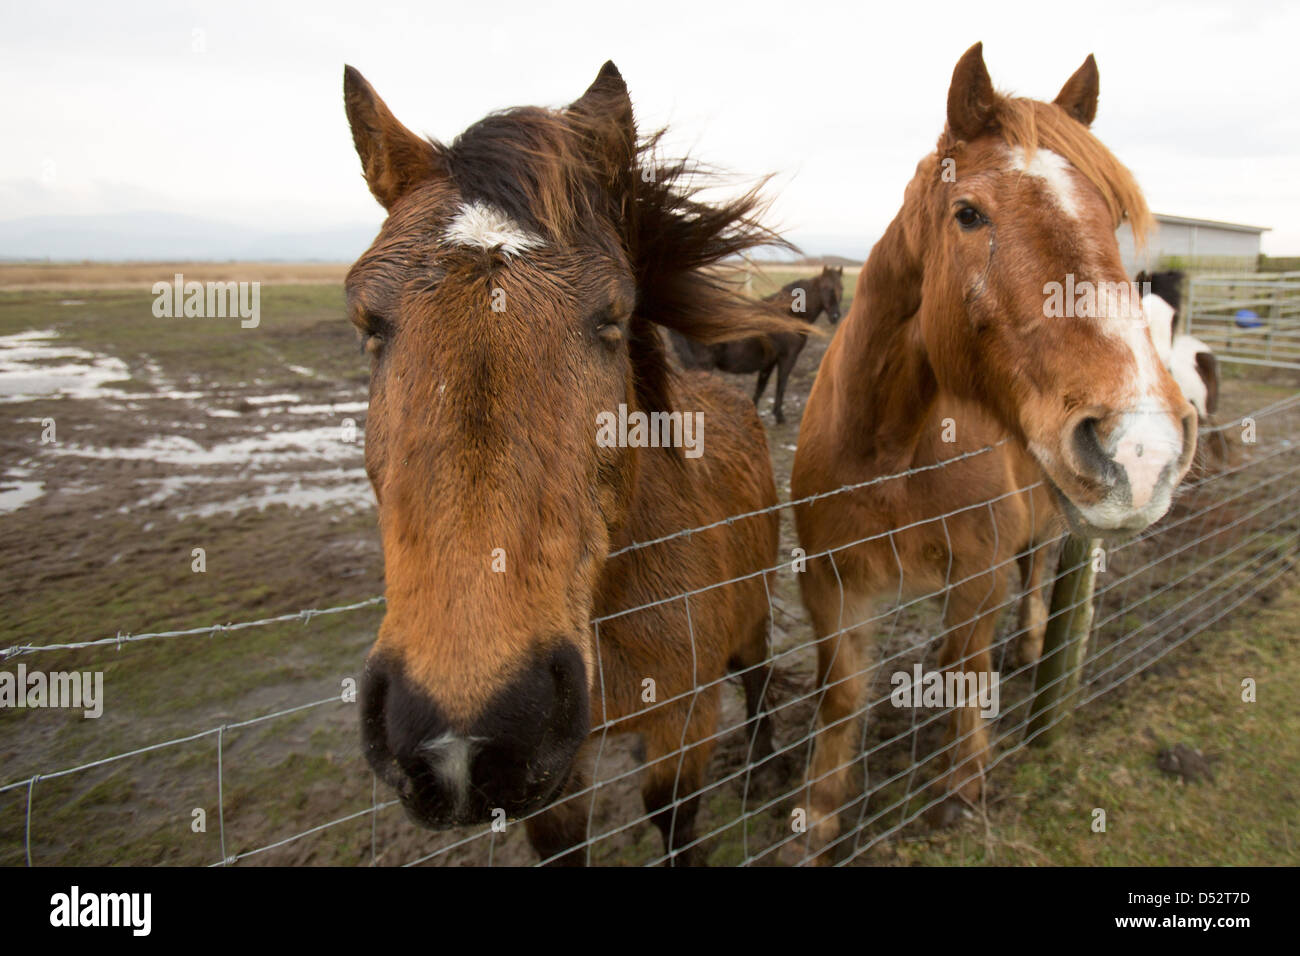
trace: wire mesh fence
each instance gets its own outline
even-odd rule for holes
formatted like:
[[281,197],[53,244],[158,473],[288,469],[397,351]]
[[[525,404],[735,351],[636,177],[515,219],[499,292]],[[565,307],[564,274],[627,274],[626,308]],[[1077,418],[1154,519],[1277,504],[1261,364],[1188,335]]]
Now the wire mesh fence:
[[[141,740],[139,747],[113,748],[93,721],[68,721],[48,733],[52,751],[75,735],[81,750],[106,754],[21,775],[0,785],[0,837],[10,862],[208,862],[349,862],[380,865],[512,865],[542,862],[528,847],[525,820],[499,820],[477,827],[430,833],[409,824],[391,791],[372,777],[357,752],[355,683],[293,701],[272,694],[261,713],[221,716],[187,734],[166,735],[139,724],[121,739]],[[1056,565],[1064,533],[1004,562],[1009,567],[1027,556],[1049,563],[1047,591],[1086,561],[1096,566],[1095,594],[1054,603],[1054,618],[1089,600],[1093,618],[1087,645],[1047,647],[1038,658],[1023,651],[1036,622],[1006,612],[991,652],[999,696],[988,726],[991,749],[982,773],[995,781],[999,765],[1083,707],[1094,704],[1186,641],[1265,592],[1296,565],[1300,526],[1300,399],[1297,392],[1203,432],[1224,441],[1207,443],[1165,518],[1138,536]],[[809,861],[808,788],[819,698],[826,692],[813,665],[816,640],[797,599],[797,565],[785,553],[777,564],[744,578],[763,580],[770,617],[770,654],[765,661],[647,705],[633,717],[596,720],[582,766],[587,782],[564,800],[585,819],[585,837],[575,849],[590,864],[659,864],[698,849],[715,864],[763,865]],[[839,864],[868,861],[872,850],[948,800],[952,788],[935,786],[971,735],[949,732],[954,707],[899,704],[899,676],[930,672],[947,633],[967,622],[938,623],[954,578],[920,596],[906,592],[900,567],[899,594],[825,637],[870,629],[872,650],[857,674],[868,688],[845,721],[857,741],[847,762],[820,774],[849,773],[850,782],[829,851]],[[359,632],[370,632],[383,598],[373,598],[222,625],[4,647],[3,665],[110,655],[147,645],[212,646],[257,628],[278,629],[288,646],[327,620],[357,618]],[[691,841],[667,851],[637,788],[648,767],[631,728],[655,708],[684,714],[680,746],[651,759],[679,769],[695,747],[712,754],[700,786],[675,788],[667,813],[700,807]],[[770,755],[757,753],[758,726],[731,685],[760,670],[776,744]],[[741,584],[739,578],[603,615],[592,621],[599,671],[601,626],[670,601],[683,605],[687,627],[702,592]],[[720,707],[716,730],[688,744],[685,725],[696,706],[710,706],[710,694]],[[1067,705],[1044,716],[1036,702],[1056,683],[1070,686]],[[88,829],[100,830],[94,861],[76,858]],[[993,499],[959,509],[936,507],[932,522],[993,505]],[[907,476],[910,472],[836,489],[824,499]],[[1045,683],[1040,669],[1056,654],[1068,661]],[[1014,611],[1024,598],[1014,587],[995,610]],[[260,767],[275,746],[293,759]],[[708,527],[725,531],[748,515],[736,515]],[[782,502],[776,509],[785,513],[803,502]],[[697,539],[703,528],[672,536]]]

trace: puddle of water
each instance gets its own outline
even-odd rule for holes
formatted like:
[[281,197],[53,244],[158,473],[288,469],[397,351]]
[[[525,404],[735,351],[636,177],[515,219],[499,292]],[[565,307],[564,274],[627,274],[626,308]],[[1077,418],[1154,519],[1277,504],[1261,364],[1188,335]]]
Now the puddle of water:
[[174,509],[171,513],[178,519],[193,517],[210,517],[221,514],[233,514],[252,509],[260,511],[277,504],[299,509],[315,508],[356,510],[371,507],[373,502],[370,486],[364,468],[354,468],[294,475],[287,485],[277,485],[267,476],[267,487],[251,494],[242,495],[233,499]]
[[361,441],[344,442],[342,428],[335,426],[314,428],[267,432],[206,447],[183,436],[154,436],[139,445],[123,447],[101,447],[71,444],[51,447],[53,454],[105,460],[147,460],[165,464],[196,468],[217,465],[241,465],[246,467],[284,461],[317,459],[338,460],[356,456],[361,452]]
[[[298,393],[281,392],[242,398],[257,411],[251,421],[287,411],[299,416],[318,416],[325,423],[305,428],[264,429],[205,446],[190,436],[209,428],[203,421],[187,423],[188,436],[166,434],[173,420],[165,415],[149,415],[144,399],[212,400],[211,393],[175,389],[154,360],[146,360],[142,374],[152,388],[135,392],[118,388],[133,378],[126,364],[118,358],[58,342],[58,332],[47,328],[0,337],[0,404],[61,398],[108,401],[110,407],[144,413],[133,416],[142,433],[155,432],[137,445],[111,447],[65,440],[43,451],[43,456],[105,461],[146,462],[180,470],[180,474],[143,480],[148,496],[123,510],[216,497],[220,484],[257,480],[259,488],[229,500],[195,503],[174,512],[176,517],[213,515],[283,504],[297,508],[370,507],[371,499],[364,469],[355,467],[363,448],[363,435],[354,427],[345,432],[340,418],[365,412],[369,402],[356,400],[304,405]],[[0,514],[16,511],[46,494],[46,485],[28,470],[15,468],[0,474]],[[246,420],[247,409],[203,407],[206,418]],[[315,371],[301,366],[288,367],[299,375],[315,377]],[[308,470],[289,470],[306,462]]]
[[0,402],[18,402],[39,398],[63,396],[79,398],[95,397],[106,383],[131,379],[127,366],[119,359],[73,347],[56,345],[57,333],[52,330],[35,330],[0,337]]
[[[76,347],[57,344],[58,334],[55,330],[35,330],[0,337],[0,403],[15,403],[43,399],[58,398],[136,401],[148,399],[194,400],[204,393],[161,387],[151,391],[128,391],[107,386],[133,379],[126,364],[118,358]],[[149,365],[151,373],[158,368],[154,365]]]
[[346,401],[327,404],[309,404],[290,406],[288,412],[295,414],[310,415],[319,414],[351,414],[365,412],[368,408],[368,401]]
[[30,471],[23,468],[12,468],[0,477],[0,514],[12,513],[44,495],[44,482],[29,479]]

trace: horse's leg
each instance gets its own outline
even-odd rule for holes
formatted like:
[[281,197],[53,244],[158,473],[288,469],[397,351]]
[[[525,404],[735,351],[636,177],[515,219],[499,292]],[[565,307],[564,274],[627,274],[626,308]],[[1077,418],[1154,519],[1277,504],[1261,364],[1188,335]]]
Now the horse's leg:
[[[992,681],[991,644],[1007,589],[1006,572],[1000,568],[953,587],[950,592],[945,624],[949,632],[941,651],[941,665],[946,670]],[[984,718],[978,700],[954,707],[945,748],[949,769],[932,784],[931,797],[950,793],[955,797],[937,804],[927,815],[932,824],[942,825],[952,821],[963,803],[970,805],[978,802],[983,792],[983,773],[989,759],[989,747]]]
[[765,389],[772,372],[776,366],[776,362],[772,361],[759,370],[753,400],[756,407],[758,407],[761,396]]
[[772,729],[771,719],[765,707],[765,695],[773,673],[769,660],[769,641],[770,615],[763,614],[750,640],[738,648],[732,659],[732,669],[741,671],[741,679],[745,694],[747,718],[746,726],[752,728],[752,734],[748,746],[748,763],[752,765],[766,760],[773,752]]
[[842,592],[838,582],[821,562],[805,571],[801,581],[804,603],[810,614],[817,639],[818,666],[815,687],[821,691],[817,704],[816,724],[805,799],[807,835],[787,844],[781,859],[790,864],[810,859],[817,865],[830,862],[824,848],[840,835],[840,812],[847,798],[858,739],[855,716],[863,696],[864,672],[859,662],[868,658],[869,625],[851,626],[870,617],[870,602],[858,600],[842,604]]
[[644,732],[647,765],[641,791],[646,810],[663,837],[665,853],[672,854],[664,863],[668,866],[689,866],[697,861],[696,847],[690,845],[695,839],[695,822],[701,800],[698,794],[714,745],[710,739],[716,727],[719,693],[719,686],[697,691],[685,735],[681,731],[681,724],[668,714],[680,714],[684,717],[691,702],[685,701],[651,724]]
[[802,336],[798,336],[784,344],[785,348],[779,358],[775,405],[775,418],[778,423],[784,423],[783,405],[786,386],[792,370],[806,342]]
[[573,769],[561,794],[551,806],[527,819],[525,825],[530,843],[547,866],[584,866],[586,862],[586,848],[580,846],[586,838],[590,808],[594,793],[582,793],[589,789],[590,779],[585,746],[575,760]]
[[1019,626],[1020,636],[1017,642],[1015,660],[1017,665],[1023,667],[1036,662],[1041,654],[1048,618],[1048,610],[1042,590],[1044,571],[1049,561],[1045,549],[1030,543],[1025,553],[1018,558],[1021,572],[1023,593],[1019,608]]

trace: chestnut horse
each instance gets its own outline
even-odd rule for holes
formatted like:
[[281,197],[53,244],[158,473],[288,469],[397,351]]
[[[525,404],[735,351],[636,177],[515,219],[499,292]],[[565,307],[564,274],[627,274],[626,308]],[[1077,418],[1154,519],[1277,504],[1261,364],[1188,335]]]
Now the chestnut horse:
[[[1063,515],[1080,534],[1103,536],[1134,533],[1163,516],[1195,450],[1196,416],[1159,360],[1121,261],[1115,232],[1126,217],[1139,243],[1147,232],[1149,213],[1134,178],[1089,131],[1097,105],[1098,73],[1091,55],[1050,104],[995,93],[977,43],[957,63],[947,98],[947,122],[935,152],[920,160],[898,214],[874,248],[858,280],[854,302],[828,349],[806,406],[791,480],[795,500],[878,478],[882,481],[800,505],[795,512],[799,539],[809,558],[800,588],[818,639],[818,726],[808,773],[809,832],[789,846],[827,862],[848,792],[867,649],[857,645],[876,601],[902,593],[942,595],[946,608],[941,665],[973,676],[991,671],[990,645],[1008,588],[1008,567],[1018,556],[1023,566]],[[931,820],[950,818],[959,801],[979,798],[989,754],[983,718],[970,704],[954,707],[942,773],[931,785]],[[1044,617],[1031,574],[1027,634],[1028,658],[1040,650]],[[1095,293],[1063,317],[1052,295],[1067,279]]]
[[[771,512],[657,543],[655,539],[777,504],[764,429],[746,397],[702,374],[671,370],[657,325],[706,341],[789,329],[793,321],[762,313],[713,274],[717,261],[778,239],[759,224],[757,191],[716,206],[697,201],[694,166],[656,161],[657,136],[638,140],[626,86],[611,62],[584,95],[565,109],[519,108],[487,116],[447,145],[419,138],[401,125],[357,70],[345,69],[345,106],[368,186],[389,214],[377,238],[346,276],[347,306],[372,364],[364,461],[378,504],[388,603],[362,682],[362,740],[367,759],[417,823],[437,828],[524,817],[532,845],[546,862],[582,863],[592,750],[610,731],[641,734],[648,762],[642,794],[673,863],[689,862],[697,806],[728,669],[742,669],[754,753],[770,750],[770,725],[763,712],[769,611],[763,570],[775,564],[779,517]],[[630,429],[617,441],[601,441],[603,420],[654,413],[654,442]]]

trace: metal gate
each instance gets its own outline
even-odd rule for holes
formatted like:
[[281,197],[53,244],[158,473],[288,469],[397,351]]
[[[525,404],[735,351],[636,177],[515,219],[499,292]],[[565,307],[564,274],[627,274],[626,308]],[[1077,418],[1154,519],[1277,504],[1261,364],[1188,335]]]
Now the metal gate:
[[1300,370],[1300,272],[1225,274],[1195,275],[1188,282],[1188,332],[1204,341],[1221,360]]

